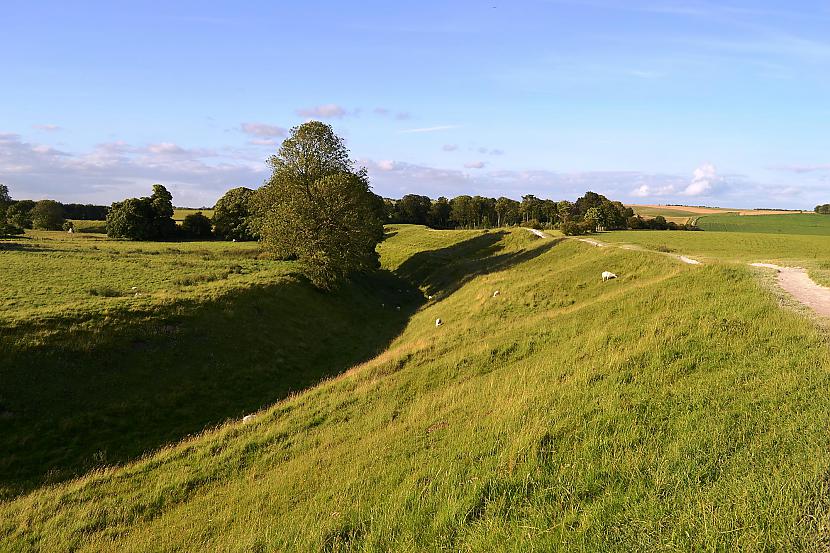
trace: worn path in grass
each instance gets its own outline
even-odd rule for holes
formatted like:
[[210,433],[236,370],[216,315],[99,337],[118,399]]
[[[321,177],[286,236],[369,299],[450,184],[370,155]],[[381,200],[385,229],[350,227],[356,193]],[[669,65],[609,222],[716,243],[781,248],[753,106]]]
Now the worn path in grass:
[[[830,317],[830,288],[822,286],[811,279],[804,268],[796,267],[783,267],[768,263],[750,263],[750,266],[774,269],[778,271],[778,285],[798,301],[821,316]],[[700,261],[684,255],[664,252],[658,252],[674,258],[684,263],[694,265],[701,265]],[[578,241],[597,247],[606,247],[610,244],[587,238],[577,238]],[[614,245],[625,250],[652,251],[637,245],[628,244]],[[548,237],[543,232],[533,229],[527,229],[534,234],[541,237]]]
[[779,286],[803,304],[822,316],[830,317],[830,288],[824,287],[814,282],[803,268],[797,267],[783,267],[768,263],[751,263],[752,266],[777,270],[778,274],[777,282]]

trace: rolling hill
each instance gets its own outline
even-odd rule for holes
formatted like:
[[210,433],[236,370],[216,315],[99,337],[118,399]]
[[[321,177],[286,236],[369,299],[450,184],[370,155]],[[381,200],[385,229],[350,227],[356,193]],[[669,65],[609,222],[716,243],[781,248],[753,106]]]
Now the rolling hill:
[[[327,311],[306,310],[294,321],[287,297],[317,302],[300,281],[281,293],[281,281],[250,296],[229,323],[260,335],[255,345],[270,350],[256,362],[265,368],[290,345],[307,351],[373,334],[384,317],[403,317],[397,336],[369,341],[365,359],[344,372],[349,356],[330,360],[330,378],[289,395],[242,423],[243,405],[219,411],[225,422],[149,453],[66,480],[31,487],[0,503],[0,547],[9,551],[194,550],[234,551],[537,550],[810,550],[827,539],[830,437],[828,433],[830,366],[825,332],[795,311],[781,309],[776,298],[750,269],[721,261],[693,267],[654,252],[595,247],[562,238],[539,239],[521,229],[509,231],[431,231],[421,227],[394,226],[380,249],[388,285],[362,288],[360,320],[327,330]],[[229,370],[228,385],[251,373],[251,385],[264,378],[280,383],[280,373],[245,372],[246,357],[202,372],[205,390],[214,371]],[[215,317],[178,319],[179,332],[187,336],[208,332]],[[185,374],[203,362],[153,344]],[[219,314],[229,310],[220,297],[201,297],[202,309]],[[137,416],[128,425],[134,434],[159,432]],[[53,374],[55,360],[43,360],[28,373]],[[621,278],[604,284],[598,276],[605,269]],[[206,393],[195,384],[180,403]],[[302,369],[302,354],[288,363]],[[305,321],[295,333],[284,330]]]

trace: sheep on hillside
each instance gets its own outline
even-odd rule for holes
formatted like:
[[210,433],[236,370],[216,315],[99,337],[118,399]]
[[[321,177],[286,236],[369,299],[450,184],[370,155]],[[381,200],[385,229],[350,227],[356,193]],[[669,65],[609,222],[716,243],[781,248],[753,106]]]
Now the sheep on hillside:
[[603,271],[601,277],[602,275],[602,281],[604,282],[612,279],[616,279],[617,275],[608,271]]

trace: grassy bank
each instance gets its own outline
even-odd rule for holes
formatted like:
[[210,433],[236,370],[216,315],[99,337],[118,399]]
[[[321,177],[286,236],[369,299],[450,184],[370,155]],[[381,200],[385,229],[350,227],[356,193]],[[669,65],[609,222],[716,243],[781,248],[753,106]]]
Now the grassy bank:
[[[381,354],[338,377],[278,403],[248,423],[230,422],[124,466],[101,469],[71,482],[34,490],[0,505],[0,541],[7,550],[217,550],[228,551],[443,550],[810,550],[826,539],[830,440],[826,427],[830,406],[825,392],[830,382],[826,337],[806,319],[782,309],[749,269],[719,262],[694,268],[653,253],[593,247],[571,240],[537,239],[525,231],[452,233],[402,226],[381,248],[386,269],[432,296]],[[599,280],[601,270],[614,270],[621,278],[605,284]],[[303,334],[318,337],[316,318]]]

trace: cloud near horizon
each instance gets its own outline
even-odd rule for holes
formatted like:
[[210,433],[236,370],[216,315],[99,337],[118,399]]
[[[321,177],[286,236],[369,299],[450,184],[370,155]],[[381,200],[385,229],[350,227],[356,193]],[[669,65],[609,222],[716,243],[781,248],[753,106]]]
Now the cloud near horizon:
[[[151,184],[158,182],[168,187],[174,195],[175,205],[210,206],[228,189],[238,186],[258,187],[269,174],[261,149],[253,147],[189,148],[170,141],[138,145],[118,141],[102,143],[85,152],[69,152],[47,145],[29,142],[16,133],[0,133],[0,182],[9,186],[12,197],[38,199],[48,197],[67,202],[105,203],[148,194]],[[474,194],[519,198],[526,193],[553,199],[574,199],[591,190],[628,203],[642,202],[647,198],[659,199],[661,203],[685,203],[697,197],[716,198],[718,204],[730,207],[810,207],[826,201],[827,181],[795,186],[749,182],[740,175],[719,176],[714,166],[706,163],[697,168],[691,177],[631,171],[560,172],[548,170],[487,170],[484,165],[472,172],[464,169],[449,169],[389,159],[358,159],[355,164],[367,167],[374,191],[388,197],[399,197],[408,193],[424,194],[432,197]]]
[[718,175],[715,166],[710,163],[706,163],[694,169],[691,181],[684,183],[676,181],[655,183],[647,182],[639,185],[630,194],[637,198],[643,198],[669,196],[706,197],[725,186],[725,179]]
[[29,143],[16,133],[0,133],[0,181],[9,186],[12,197],[38,199],[47,197],[61,201],[106,204],[128,197],[147,195],[153,183],[162,183],[172,191],[175,205],[210,206],[227,190],[236,186],[258,187],[267,174],[264,161],[251,152],[226,149],[185,148],[174,143],[164,142],[137,146],[118,141],[99,144],[89,151],[77,154],[59,150],[49,146]]

